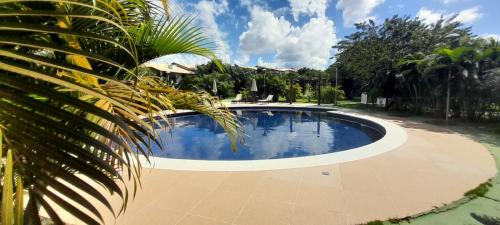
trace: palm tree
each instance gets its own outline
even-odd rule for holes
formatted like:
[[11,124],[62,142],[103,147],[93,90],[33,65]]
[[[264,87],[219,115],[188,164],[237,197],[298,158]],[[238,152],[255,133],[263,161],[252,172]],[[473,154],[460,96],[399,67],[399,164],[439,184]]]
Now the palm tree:
[[447,70],[447,74],[446,103],[445,115],[446,122],[448,122],[450,110],[450,98],[451,92],[450,85],[452,81],[452,77],[459,81],[461,77],[469,78],[469,71],[476,72],[472,70],[475,63],[475,57],[478,53],[472,48],[466,47],[462,47],[451,49],[446,47],[442,47],[435,50],[437,56],[433,63],[435,68],[443,68]]
[[[399,66],[402,71],[401,76],[413,74],[413,80],[417,79],[416,83],[422,83],[419,80],[421,75],[431,74],[433,75],[437,72],[443,71],[447,73],[446,84],[446,97],[445,118],[447,123],[449,118],[450,106],[451,90],[450,86],[453,80],[457,80],[458,83],[463,78],[469,78],[469,72],[473,72],[476,73],[475,68],[476,63],[475,59],[478,53],[474,48],[468,47],[460,47],[452,49],[445,47],[440,47],[435,50],[433,54],[426,56],[421,55],[409,56],[409,59],[403,60],[399,63]],[[432,87],[429,89],[436,89]]]
[[[2,0],[0,5],[0,158],[7,157],[0,165],[3,169],[2,176],[2,205],[1,214],[2,224],[40,224],[39,208],[43,208],[55,224],[64,223],[52,206],[57,205],[87,224],[98,224],[104,222],[101,214],[92,203],[80,193],[88,194],[104,205],[116,215],[125,211],[128,199],[135,194],[136,188],[140,183],[141,165],[138,154],[148,157],[151,153],[151,146],[156,144],[162,147],[154,125],[166,117],[160,111],[179,108],[192,109],[211,116],[226,129],[235,149],[234,141],[238,138],[238,124],[234,116],[219,104],[216,99],[205,93],[182,92],[168,86],[156,77],[141,76],[139,64],[162,55],[184,53],[200,55],[211,59],[222,68],[212,50],[213,44],[205,37],[200,29],[191,25],[192,18],[172,15],[145,0],[82,0],[78,1],[58,0]],[[84,182],[85,178],[89,178],[123,199],[122,208],[116,213],[106,198],[95,187]],[[127,180],[132,180],[134,184],[132,193],[122,184]],[[23,195],[27,198],[27,207],[23,209]]]

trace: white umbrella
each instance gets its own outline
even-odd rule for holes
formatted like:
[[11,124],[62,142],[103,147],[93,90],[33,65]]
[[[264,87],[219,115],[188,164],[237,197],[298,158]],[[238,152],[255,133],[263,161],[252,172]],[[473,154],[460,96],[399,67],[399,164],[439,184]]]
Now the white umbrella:
[[251,90],[253,92],[257,92],[258,91],[256,81],[255,79],[252,79],[252,83]]
[[217,84],[215,79],[214,78],[213,83],[212,91],[216,96],[218,91],[217,88]]

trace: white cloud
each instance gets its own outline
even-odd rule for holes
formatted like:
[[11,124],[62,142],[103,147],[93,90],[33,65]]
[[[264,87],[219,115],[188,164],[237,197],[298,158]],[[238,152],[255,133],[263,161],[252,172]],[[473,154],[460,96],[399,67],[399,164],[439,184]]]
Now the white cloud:
[[440,20],[443,16],[444,16],[442,12],[435,11],[422,7],[418,12],[416,17],[417,17],[427,24],[433,24]]
[[250,7],[252,4],[251,0],[240,0],[240,5],[241,5],[245,7]]
[[266,62],[261,58],[263,57],[259,57],[257,61],[257,66],[261,66],[271,68],[281,68],[285,66],[281,63],[275,62]]
[[417,16],[419,18],[424,22],[428,24],[435,24],[438,20],[442,18],[446,20],[456,16],[452,21],[460,22],[466,24],[470,24],[482,18],[483,14],[480,11],[480,6],[475,7],[463,10],[457,13],[446,13],[442,11],[437,11],[425,8],[425,6],[418,11]]
[[326,67],[330,58],[331,47],[336,43],[336,38],[335,27],[333,21],[322,18],[313,18],[302,27],[298,29],[294,29],[290,35],[289,35],[287,43],[279,50],[276,56],[278,61],[286,62],[286,64],[292,67],[298,67],[305,66],[320,69]]
[[290,4],[292,15],[295,21],[298,21],[301,14],[308,16],[313,16],[324,17],[325,15],[326,8],[328,7],[329,0],[288,0]]
[[251,11],[251,19],[248,23],[248,29],[240,35],[240,49],[244,52],[258,54],[262,54],[271,53],[280,48],[292,28],[292,24],[283,17],[278,18],[274,16],[274,14],[259,7],[253,7]]
[[288,7],[280,7],[282,8],[278,8],[274,10],[273,11],[272,13],[277,17],[286,16],[289,12],[290,14],[290,8]]
[[[223,32],[218,25],[216,19],[217,17],[229,12],[227,0],[203,0],[195,4],[188,3],[180,4],[183,2],[177,1],[172,1],[171,3],[176,9],[177,15],[196,15],[194,23],[203,29],[202,31],[204,35],[208,36],[215,44],[216,50],[216,55],[224,62],[230,63],[231,57],[231,52],[230,47],[226,41],[227,33]],[[186,64],[202,64],[207,63],[209,59],[199,56],[184,54],[177,54],[173,55],[164,56],[154,60],[155,62],[166,63],[176,62]]]
[[483,14],[480,12],[480,8],[477,6],[472,8],[460,11],[454,21],[458,21],[463,23],[465,24],[469,24],[478,20],[482,18]]
[[334,22],[324,17],[311,18],[307,23],[302,26],[294,26],[283,17],[276,17],[274,14],[259,7],[253,7],[251,10],[251,19],[248,25],[248,29],[240,35],[240,44],[239,48],[240,54],[240,58],[239,63],[247,63],[250,55],[269,54],[274,56],[273,62],[265,62],[261,59],[259,63],[264,64],[285,67],[305,67],[324,69],[328,64],[331,54],[331,46],[336,43],[336,35]]
[[230,57],[231,53],[230,48],[226,41],[227,34],[220,29],[216,21],[216,17],[225,13],[228,11],[228,4],[227,0],[215,1],[202,0],[195,5],[195,9],[197,14],[197,22],[200,26],[204,28],[203,32],[215,42],[217,50],[217,54],[220,59],[225,62],[230,62]]
[[386,0],[339,0],[336,5],[337,9],[342,11],[344,22],[344,26],[348,27],[353,25],[355,23],[366,21],[370,19],[375,19],[375,17],[370,15],[374,9]]
[[445,4],[456,3],[460,1],[461,0],[440,0]]
[[242,7],[251,8],[252,6],[259,5],[260,7],[264,7],[266,8],[268,7],[267,2],[266,0],[239,0],[239,2]]
[[485,34],[478,36],[485,39],[491,39],[491,38],[497,41],[500,41],[500,34]]

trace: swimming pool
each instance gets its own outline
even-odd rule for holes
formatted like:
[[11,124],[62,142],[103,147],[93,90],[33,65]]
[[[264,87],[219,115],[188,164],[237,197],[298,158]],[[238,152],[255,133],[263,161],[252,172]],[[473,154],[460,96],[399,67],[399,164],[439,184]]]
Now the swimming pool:
[[257,160],[291,158],[318,155],[339,152],[371,144],[384,136],[384,131],[375,124],[357,119],[343,117],[336,114],[329,113],[324,110],[273,108],[232,109],[241,123],[246,136],[238,146],[237,152],[232,151],[229,140],[223,128],[212,119],[204,115],[194,114],[170,117],[172,130],[158,129],[166,148],[162,151],[157,148],[153,149],[153,156],[163,158],[204,160]]

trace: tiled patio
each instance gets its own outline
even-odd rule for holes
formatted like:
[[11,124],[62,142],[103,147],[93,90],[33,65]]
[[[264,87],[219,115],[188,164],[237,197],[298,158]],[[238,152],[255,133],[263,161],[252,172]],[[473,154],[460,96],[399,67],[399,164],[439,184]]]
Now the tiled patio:
[[[191,225],[248,224],[267,224],[271,225],[290,224],[304,225],[321,224],[356,224],[373,220],[407,216],[431,209],[461,198],[466,192],[496,174],[495,162],[489,153],[482,145],[462,136],[432,125],[392,120],[402,126],[408,134],[408,141],[396,150],[366,159],[334,165],[297,169],[251,172],[197,172],[145,169],[142,180],[143,186],[134,200],[130,202],[126,212],[115,220],[109,213],[106,217],[106,224],[164,224]],[[77,225],[77,221],[68,221]]]

